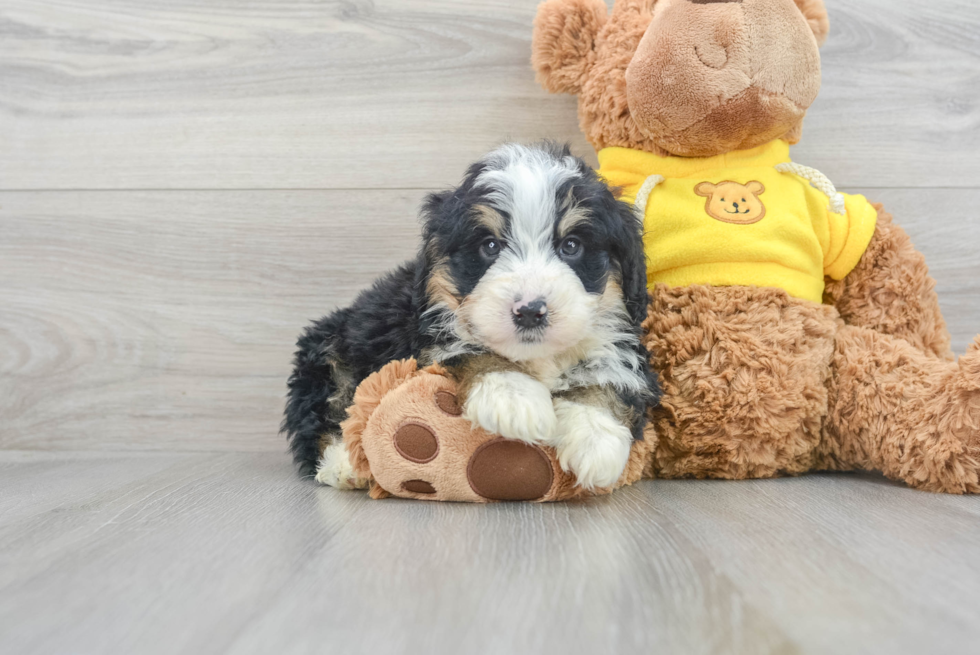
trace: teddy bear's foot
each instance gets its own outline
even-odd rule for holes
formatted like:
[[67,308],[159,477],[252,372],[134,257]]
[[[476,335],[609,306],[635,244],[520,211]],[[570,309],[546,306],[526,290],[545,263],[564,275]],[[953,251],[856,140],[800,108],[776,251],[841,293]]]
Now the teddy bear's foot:
[[827,463],[831,468],[860,468],[881,470],[888,476],[924,490],[949,493],[980,493],[980,340],[976,341],[958,362],[946,362],[924,353],[907,342],[869,330],[847,326],[838,335],[825,444]]
[[[503,437],[474,426],[466,416],[457,399],[455,382],[439,369],[404,372],[385,383],[386,368],[362,383],[351,409],[351,418],[344,426],[345,443],[351,454],[352,473],[371,478],[371,496],[377,498],[393,495],[411,499],[480,502],[508,500],[546,501],[572,497],[585,492],[575,485],[575,478],[559,466],[554,450],[549,447]],[[323,470],[323,478],[331,480],[350,478],[342,462]],[[333,450],[329,455],[341,460],[341,450]],[[548,410],[554,413],[549,395]],[[330,461],[326,452],[324,462]]]
[[369,479],[358,476],[353,470],[347,449],[342,441],[329,446],[325,449],[318,465],[315,479],[318,483],[340,489],[366,489],[369,485]]

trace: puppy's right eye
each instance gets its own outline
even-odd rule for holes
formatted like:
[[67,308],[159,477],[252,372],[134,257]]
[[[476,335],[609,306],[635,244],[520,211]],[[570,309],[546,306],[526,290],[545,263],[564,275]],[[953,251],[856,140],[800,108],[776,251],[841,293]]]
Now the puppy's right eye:
[[501,248],[501,242],[495,238],[488,238],[481,244],[480,251],[481,255],[486,259],[494,259],[499,255]]

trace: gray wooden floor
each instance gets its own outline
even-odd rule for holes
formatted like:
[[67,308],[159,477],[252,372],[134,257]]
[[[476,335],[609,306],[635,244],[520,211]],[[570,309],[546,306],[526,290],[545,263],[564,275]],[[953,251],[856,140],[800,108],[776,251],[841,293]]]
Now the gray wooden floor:
[[[293,475],[277,429],[294,337],[304,323],[341,303],[416,247],[416,207],[426,191],[452,185],[470,160],[501,141],[554,137],[595,160],[578,132],[574,100],[539,91],[527,62],[534,0],[211,0],[5,0],[0,6],[0,653],[416,653],[471,652],[866,653],[980,652],[980,499],[935,496],[911,491],[873,476],[843,475],[739,483],[648,481],[607,498],[577,504],[473,506],[386,501],[315,487]],[[824,87],[793,157],[826,173],[840,187],[885,203],[928,256],[959,352],[980,332],[980,9],[975,0],[828,0],[834,29],[824,52]]]

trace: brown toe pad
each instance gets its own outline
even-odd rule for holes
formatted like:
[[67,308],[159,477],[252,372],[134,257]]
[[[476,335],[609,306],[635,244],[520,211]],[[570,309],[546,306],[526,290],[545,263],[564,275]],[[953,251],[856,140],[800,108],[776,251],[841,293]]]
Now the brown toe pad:
[[431,461],[437,456],[439,449],[439,442],[432,430],[422,425],[415,423],[408,423],[397,430],[394,435],[394,445],[398,453],[404,458],[414,462],[423,463]]
[[511,440],[500,437],[482,444],[473,454],[467,467],[467,478],[474,492],[485,499],[513,501],[540,499],[548,493],[553,483],[553,467],[547,455],[539,448],[520,441]]

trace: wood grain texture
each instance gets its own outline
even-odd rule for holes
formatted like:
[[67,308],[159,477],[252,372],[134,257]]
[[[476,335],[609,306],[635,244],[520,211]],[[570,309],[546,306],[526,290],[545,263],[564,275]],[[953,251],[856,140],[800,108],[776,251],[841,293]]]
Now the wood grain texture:
[[[305,323],[347,302],[385,270],[414,255],[418,236],[416,213],[423,192],[378,191],[362,194],[335,191],[250,192],[0,192],[0,286],[4,309],[0,313],[0,448],[198,450],[283,450],[277,431],[294,342]],[[961,353],[980,330],[980,261],[974,248],[980,237],[980,223],[961,220],[980,205],[980,190],[876,190],[856,189],[887,205],[930,261],[957,350]]]
[[[343,192],[81,193],[0,193],[0,285],[3,308],[0,315],[0,447],[282,450],[285,442],[276,435],[296,338],[305,324],[345,303],[387,269],[413,256],[417,245],[416,209],[422,193],[389,191],[361,196]],[[365,199],[371,199],[371,212],[365,213]]]
[[[535,0],[338,0],[170,2],[147,0],[6,0],[0,9],[0,189],[248,188],[431,188],[451,183],[471,160],[499,142],[553,137],[572,142],[578,153],[589,153],[577,126],[575,99],[548,95],[535,84],[528,59]],[[838,185],[889,187],[974,187],[980,174],[980,7],[974,0],[932,0],[928,3],[888,0],[828,0],[833,28],[824,52],[824,89],[810,115],[796,159],[826,172]]]
[[340,492],[296,480],[283,454],[143,454],[31,453],[0,451],[0,651],[25,655],[66,652],[213,653],[625,653],[869,653],[971,652],[980,637],[980,566],[975,555],[980,532],[974,499],[931,495],[900,488],[874,477],[842,475],[745,482],[649,481],[594,501],[541,506],[528,504],[469,505],[369,499],[362,492]]

